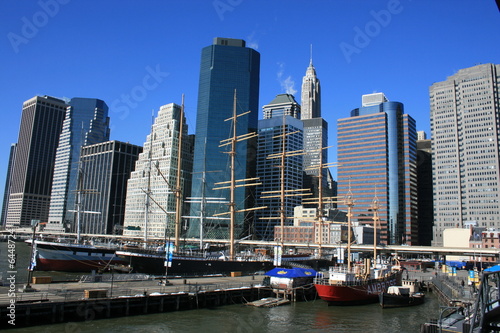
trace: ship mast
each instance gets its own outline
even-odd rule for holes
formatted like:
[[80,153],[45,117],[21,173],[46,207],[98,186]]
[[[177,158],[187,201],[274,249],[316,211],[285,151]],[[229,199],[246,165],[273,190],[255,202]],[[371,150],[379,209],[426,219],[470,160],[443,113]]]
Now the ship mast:
[[145,192],[145,204],[144,227],[144,240],[143,247],[147,249],[148,235],[149,213],[150,200],[151,194],[151,177],[152,159],[152,155],[153,143],[152,143],[154,132],[154,111],[152,111],[152,121],[150,139],[149,149],[148,156],[148,165],[147,169],[148,175],[147,184],[147,188]]
[[180,232],[181,220],[182,198],[181,178],[182,164],[183,136],[184,104],[184,94],[182,94],[182,99],[179,120],[178,146],[177,161],[177,172],[176,187],[174,191],[176,196],[176,215],[175,226],[175,247],[178,248],[180,244]]
[[[233,111],[233,116],[224,121],[232,121],[232,137],[221,141],[219,147],[230,146],[231,148],[229,152],[227,152],[230,156],[230,181],[220,182],[213,184],[216,185],[229,185],[215,188],[213,190],[226,189],[230,190],[229,212],[216,214],[214,216],[229,214],[230,218],[229,238],[230,246],[230,259],[233,260],[235,256],[235,241],[234,237],[236,213],[256,210],[259,209],[263,209],[260,207],[237,210],[235,200],[235,189],[238,187],[254,186],[262,184],[260,183],[245,183],[248,181],[254,181],[258,178],[251,178],[235,180],[235,168],[236,146],[237,142],[254,138],[258,135],[254,132],[252,132],[238,136],[236,131],[237,129],[237,118],[246,115],[252,111],[247,111],[237,115],[236,109],[237,105],[237,99],[236,88],[234,92]],[[235,184],[238,182],[243,182],[243,184]]]
[[375,191],[375,196],[372,204],[373,216],[374,226],[373,224],[374,230],[374,263],[376,266],[377,262],[377,231],[379,219],[378,211],[379,207],[378,199],[376,193],[376,188]]
[[352,207],[354,206],[354,202],[352,198],[352,194],[350,186],[350,178],[349,181],[349,190],[347,194],[346,200],[346,204],[348,208],[348,241],[347,245],[348,255],[347,259],[348,265],[348,271],[352,270],[351,269],[351,235],[352,215]]
[[335,203],[339,201],[333,201],[334,197],[323,197],[323,169],[327,169],[331,167],[336,167],[338,166],[337,162],[323,163],[323,150],[331,148],[333,146],[327,146],[329,147],[324,147],[317,150],[319,155],[319,165],[308,168],[307,170],[314,169],[318,168],[318,198],[304,199],[305,203],[310,204],[318,204],[318,211],[316,215],[317,219],[316,221],[318,226],[318,234],[319,236],[317,241],[318,247],[318,255],[321,259],[322,253],[323,234],[324,228],[324,210],[323,206],[325,200],[329,200],[330,203]]
[[[287,217],[285,207],[285,198],[287,197],[308,195],[311,193],[303,193],[308,189],[297,189],[285,190],[285,172],[286,158],[292,156],[302,155],[306,154],[302,150],[292,151],[287,151],[287,136],[299,133],[299,131],[295,131],[288,133],[286,131],[286,126],[285,115],[283,115],[282,129],[280,135],[273,137],[273,139],[280,138],[281,142],[281,153],[270,154],[266,159],[280,159],[280,164],[276,167],[280,168],[280,189],[277,191],[264,191],[260,194],[263,194],[262,199],[275,198],[280,198],[280,211],[279,209],[280,217],[279,216],[281,233],[279,241],[282,249],[284,245],[284,238],[285,224]],[[261,219],[276,219],[276,217],[261,217]]]
[[236,133],[237,128],[236,115],[236,106],[237,104],[236,89],[234,94],[233,109],[233,113],[232,130],[233,136],[231,139],[231,150],[229,154],[230,156],[230,200],[229,204],[230,212],[230,258],[234,260],[234,240],[235,218],[235,169],[236,143],[237,142]]
[[[78,177],[77,181],[78,183],[76,192],[77,192],[76,210],[69,210],[67,211],[76,213],[77,235],[76,242],[78,245],[81,241],[81,226],[82,220],[81,216],[83,213],[92,214],[101,214],[101,212],[93,211],[86,211],[82,210],[83,203],[82,200],[82,193],[93,194],[99,194],[99,192],[95,190],[89,189],[91,190],[83,190],[83,177],[82,162],[81,157],[82,149],[80,149],[80,155],[78,165]],[[82,125],[82,132],[83,130],[83,123]]]

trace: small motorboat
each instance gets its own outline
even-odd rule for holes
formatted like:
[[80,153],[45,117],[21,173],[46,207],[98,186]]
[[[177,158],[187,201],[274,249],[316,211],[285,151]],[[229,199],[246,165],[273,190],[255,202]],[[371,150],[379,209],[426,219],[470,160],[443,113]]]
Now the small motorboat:
[[412,306],[416,305],[423,304],[425,300],[425,294],[420,292],[411,292],[411,288],[404,286],[390,286],[387,291],[379,294],[379,301],[382,308],[386,308],[401,307]]

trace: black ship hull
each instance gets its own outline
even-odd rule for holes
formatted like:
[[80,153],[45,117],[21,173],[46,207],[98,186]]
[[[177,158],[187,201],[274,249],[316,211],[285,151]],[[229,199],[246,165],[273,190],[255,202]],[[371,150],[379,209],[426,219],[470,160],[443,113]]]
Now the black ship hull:
[[[265,272],[275,267],[272,260],[263,259],[259,260],[248,258],[233,260],[201,257],[177,256],[173,255],[171,266],[167,268],[165,265],[165,255],[145,253],[138,251],[116,251],[117,256],[124,261],[130,266],[133,272],[155,275],[181,276],[198,275],[207,275],[222,274],[227,275],[233,272],[241,272],[241,274],[252,274],[258,272]],[[304,257],[292,257],[283,257],[282,262],[283,267],[292,266],[299,266],[312,268],[316,270],[327,267],[333,263],[329,260],[319,259],[307,259]]]
[[118,251],[117,255],[131,267],[133,272],[155,275],[182,276],[199,275],[229,274],[232,272],[240,272],[243,274],[248,274],[257,272],[270,270],[274,266],[272,261],[244,260],[233,260],[213,259],[198,257],[173,257],[170,268],[165,266],[165,256],[150,255],[139,253],[122,251]]
[[384,308],[406,307],[411,306],[419,305],[424,303],[425,299],[425,294],[419,293],[412,295],[397,295],[385,293],[381,293],[379,296],[380,305]]

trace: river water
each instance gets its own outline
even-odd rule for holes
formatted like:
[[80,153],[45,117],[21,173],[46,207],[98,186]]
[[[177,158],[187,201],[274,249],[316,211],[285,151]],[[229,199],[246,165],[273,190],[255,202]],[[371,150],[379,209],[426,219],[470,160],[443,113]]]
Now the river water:
[[[12,332],[51,332],[90,332],[94,333],[115,332],[242,332],[250,333],[257,332],[377,332],[385,333],[419,332],[420,325],[439,315],[439,303],[432,293],[427,293],[425,304],[416,307],[389,309],[383,309],[377,304],[358,306],[327,306],[325,302],[318,300],[307,302],[300,302],[273,308],[258,308],[240,305],[225,306],[214,308],[118,318],[83,322],[41,326],[36,327],[10,330]],[[0,255],[2,259],[0,266],[0,272],[6,272],[5,260],[7,251],[7,243],[0,243]],[[29,250],[24,244],[16,243],[18,253],[22,252],[18,260],[18,266],[22,264],[21,259],[29,256]],[[19,267],[19,280],[26,270]]]

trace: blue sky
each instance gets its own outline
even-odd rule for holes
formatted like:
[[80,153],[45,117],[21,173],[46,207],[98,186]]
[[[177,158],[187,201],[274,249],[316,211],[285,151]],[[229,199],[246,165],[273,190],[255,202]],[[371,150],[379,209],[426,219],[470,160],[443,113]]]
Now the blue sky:
[[267,104],[279,93],[294,93],[299,104],[301,82],[309,62],[311,43],[313,47],[313,61],[322,86],[322,112],[329,125],[330,162],[336,159],[336,120],[349,116],[349,111],[361,105],[361,95],[383,91],[390,100],[403,102],[406,112],[417,120],[417,128],[430,134],[428,88],[435,82],[442,81],[460,69],[483,63],[500,63],[500,14],[494,0],[272,0],[193,0],[189,1],[73,0],[44,0],[36,1],[2,0],[0,4],[0,90],[2,94],[2,134],[0,138],[0,193],[2,198],[10,146],[17,139],[23,101],[37,95],[100,98],[110,106],[111,138],[142,145],[150,129],[152,111],[167,103],[180,103],[183,93],[190,134],[195,132],[196,108],[201,48],[211,44],[214,37],[240,38],[261,53],[260,106]]

